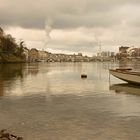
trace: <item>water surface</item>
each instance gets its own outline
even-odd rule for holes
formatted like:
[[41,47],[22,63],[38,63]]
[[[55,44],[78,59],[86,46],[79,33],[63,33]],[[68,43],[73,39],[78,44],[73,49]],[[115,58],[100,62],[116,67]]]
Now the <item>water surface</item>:
[[[140,97],[139,95],[140,87],[127,84],[126,83],[111,76],[109,82],[109,76],[108,69],[118,67],[132,67],[136,70],[140,70],[140,65],[132,63],[132,64],[102,63],[38,63],[34,64],[1,64],[0,67],[0,129],[6,128],[13,133],[24,137],[25,140],[110,140],[140,140]],[[81,73],[86,73],[88,77],[85,79],[81,79]]]

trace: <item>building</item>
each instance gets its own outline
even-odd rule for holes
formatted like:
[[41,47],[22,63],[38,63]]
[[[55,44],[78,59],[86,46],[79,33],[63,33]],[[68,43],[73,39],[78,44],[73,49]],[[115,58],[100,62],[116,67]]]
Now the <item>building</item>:
[[127,52],[127,49],[131,48],[126,46],[122,46],[120,47],[119,48],[119,53],[124,54],[128,53]]
[[39,53],[37,49],[33,48],[29,51],[29,57],[28,55],[29,61],[30,62],[34,62],[38,61],[39,57]]
[[41,60],[47,60],[47,59],[49,55],[49,53],[45,51],[38,51],[40,61]]

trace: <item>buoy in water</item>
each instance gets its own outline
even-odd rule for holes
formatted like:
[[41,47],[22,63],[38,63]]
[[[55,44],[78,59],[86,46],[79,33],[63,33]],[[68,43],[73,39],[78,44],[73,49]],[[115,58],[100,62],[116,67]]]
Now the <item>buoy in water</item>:
[[85,74],[81,74],[81,78],[87,78],[87,75]]

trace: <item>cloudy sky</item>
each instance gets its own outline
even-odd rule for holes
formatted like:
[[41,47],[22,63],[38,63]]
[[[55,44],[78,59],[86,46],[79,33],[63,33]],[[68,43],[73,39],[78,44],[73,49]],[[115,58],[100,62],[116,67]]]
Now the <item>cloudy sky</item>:
[[37,1],[33,0],[0,0],[0,26],[4,29],[7,34],[9,33],[13,35],[17,40],[21,39],[25,40],[26,45],[29,49],[35,47],[39,49],[45,49],[54,52],[67,53],[82,52],[85,54],[94,55],[99,49],[99,44],[101,44],[102,50],[106,50],[117,51],[119,46],[122,45],[134,46],[139,47],[140,45],[140,0],[41,0]]

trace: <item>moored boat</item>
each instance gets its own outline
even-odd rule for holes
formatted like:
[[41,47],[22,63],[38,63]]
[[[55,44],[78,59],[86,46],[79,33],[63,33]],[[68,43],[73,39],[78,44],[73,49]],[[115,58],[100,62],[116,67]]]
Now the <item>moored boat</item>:
[[129,83],[136,84],[140,84],[140,72],[135,72],[131,70],[133,69],[111,69],[109,70],[110,74],[111,74],[116,77],[120,79]]

